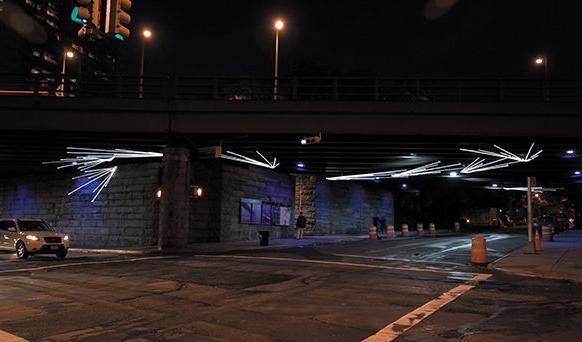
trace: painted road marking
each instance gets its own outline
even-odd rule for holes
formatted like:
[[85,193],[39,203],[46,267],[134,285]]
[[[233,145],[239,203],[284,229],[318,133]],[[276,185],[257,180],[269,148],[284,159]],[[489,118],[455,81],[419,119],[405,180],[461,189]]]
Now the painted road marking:
[[90,262],[72,263],[55,265],[47,266],[43,266],[28,268],[24,268],[9,270],[1,270],[0,274],[7,273],[29,272],[34,271],[38,271],[42,270],[64,268],[71,267],[88,265],[105,264],[122,263],[142,261],[149,260],[153,260],[174,258],[178,258],[178,256],[157,256],[155,257],[149,257],[137,258],[118,260],[96,261]]
[[397,261],[417,263],[441,264],[447,265],[460,266],[467,266],[467,264],[458,263],[452,262],[425,260],[408,259],[404,258],[385,257],[379,256],[377,257],[369,256],[353,255],[347,254],[332,254],[335,256],[355,258],[370,259],[376,260]]
[[13,335],[2,330],[0,330],[0,341],[5,342],[28,342],[28,340],[26,340],[17,336]]
[[428,302],[422,306],[403,316],[387,326],[375,334],[362,341],[366,342],[382,342],[393,341],[411,328],[433,314],[446,305],[450,303],[472,289],[481,281],[488,279],[492,275],[488,274],[479,274],[466,283],[458,286],[442,294],[438,297]]
[[429,272],[441,274],[446,274],[469,275],[473,277],[487,274],[468,272],[463,272],[449,271],[437,269],[427,268],[401,267],[394,266],[374,265],[357,263],[306,259],[301,259],[278,257],[243,256],[233,255],[198,255],[194,257],[217,258],[230,259],[253,260],[280,261],[314,264],[343,266],[352,267],[376,269],[380,269],[404,271],[423,272]]

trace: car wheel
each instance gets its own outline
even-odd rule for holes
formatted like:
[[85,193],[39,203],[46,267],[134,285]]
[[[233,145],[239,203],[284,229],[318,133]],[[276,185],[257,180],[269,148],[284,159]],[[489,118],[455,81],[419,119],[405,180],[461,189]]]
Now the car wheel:
[[60,258],[65,258],[68,252],[66,249],[61,249],[63,250],[59,250],[56,254],[57,257]]
[[25,244],[21,241],[19,241],[16,245],[16,249],[17,257],[20,259],[27,259],[29,254],[27,252]]

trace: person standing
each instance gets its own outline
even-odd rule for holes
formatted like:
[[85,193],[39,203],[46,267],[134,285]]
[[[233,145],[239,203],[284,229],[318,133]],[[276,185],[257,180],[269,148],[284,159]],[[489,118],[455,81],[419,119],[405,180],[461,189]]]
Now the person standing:
[[305,216],[304,216],[302,212],[300,212],[296,222],[296,231],[297,229],[296,235],[296,239],[303,239],[304,229],[305,231],[307,220]]

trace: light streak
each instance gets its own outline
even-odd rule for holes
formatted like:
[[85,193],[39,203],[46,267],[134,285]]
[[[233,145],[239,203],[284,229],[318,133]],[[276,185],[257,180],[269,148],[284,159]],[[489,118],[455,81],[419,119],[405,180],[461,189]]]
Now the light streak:
[[67,194],[72,195],[92,184],[97,184],[92,191],[95,194],[90,202],[94,202],[105,188],[109,185],[119,166],[115,166],[104,168],[95,168],[106,163],[111,163],[118,159],[155,158],[159,158],[163,157],[163,153],[138,151],[123,149],[99,149],[89,148],[67,147],[67,154],[71,156],[67,158],[62,158],[56,161],[43,162],[43,164],[60,164],[57,169],[71,168],[72,167],[76,168],[81,174],[71,178],[74,180],[81,179],[85,179],[84,183]]
[[230,151],[226,151],[226,154],[221,154],[219,158],[240,162],[258,166],[271,169],[274,169],[280,165],[280,163],[277,163],[277,158],[275,158],[271,161],[264,157],[265,156],[258,151],[255,152],[265,161],[253,159]]
[[486,158],[478,157],[468,165],[464,167],[461,171],[462,174],[468,174],[504,168],[508,167],[513,164],[520,163],[527,163],[537,158],[544,150],[540,150],[532,155],[531,153],[535,143],[532,143],[529,148],[524,158],[515,154],[497,145],[492,145],[499,151],[491,151],[480,149],[476,150],[470,149],[460,148],[461,151],[497,158],[491,161],[486,162]]
[[441,161],[438,161],[411,169],[395,170],[378,172],[359,174],[341,176],[331,177],[327,177],[326,179],[331,181],[348,180],[376,180],[392,178],[406,178],[425,175],[439,174],[446,172],[455,171],[461,169],[462,165],[458,163],[440,166]]

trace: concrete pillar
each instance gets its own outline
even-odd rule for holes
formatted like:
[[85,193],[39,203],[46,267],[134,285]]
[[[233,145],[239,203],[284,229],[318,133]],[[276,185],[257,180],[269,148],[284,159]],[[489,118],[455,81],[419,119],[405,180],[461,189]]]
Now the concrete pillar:
[[175,248],[185,247],[188,243],[189,223],[190,193],[190,154],[188,149],[177,147],[169,147],[164,149],[163,153],[162,168],[162,195],[160,201],[160,215],[158,241],[158,249]]

